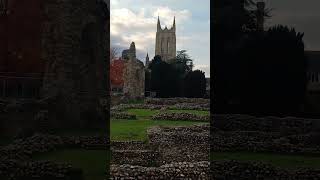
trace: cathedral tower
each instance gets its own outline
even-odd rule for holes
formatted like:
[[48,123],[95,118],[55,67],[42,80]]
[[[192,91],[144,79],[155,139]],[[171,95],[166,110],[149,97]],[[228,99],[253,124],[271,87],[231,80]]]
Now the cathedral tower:
[[158,16],[157,28],[156,39],[155,51],[155,55],[160,55],[163,61],[168,62],[176,57],[176,34],[175,17],[173,21],[173,25],[169,30],[166,26],[163,30],[161,27],[160,21]]

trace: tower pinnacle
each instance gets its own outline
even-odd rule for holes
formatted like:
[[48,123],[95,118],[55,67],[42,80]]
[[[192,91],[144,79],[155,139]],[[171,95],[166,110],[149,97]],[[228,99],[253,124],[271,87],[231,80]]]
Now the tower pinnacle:
[[161,29],[160,20],[158,15],[157,29],[157,31],[160,31]]
[[172,27],[174,31],[176,28],[175,21],[175,17],[174,15],[173,26]]
[[149,57],[147,52],[146,61],[146,67],[148,67],[150,60],[149,62]]

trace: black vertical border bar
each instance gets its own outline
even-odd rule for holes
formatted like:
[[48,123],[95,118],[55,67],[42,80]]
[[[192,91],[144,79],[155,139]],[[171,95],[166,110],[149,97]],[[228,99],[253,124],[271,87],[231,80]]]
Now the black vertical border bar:
[[111,140],[110,131],[110,111],[111,103],[110,86],[110,60],[111,62],[110,55],[110,44],[111,40],[110,29],[110,15],[111,9],[110,0],[103,0],[107,3],[108,7],[108,11],[107,14],[105,27],[106,31],[106,37],[108,38],[107,43],[107,55],[108,59],[107,66],[107,73],[108,77],[107,80],[108,80],[107,85],[108,94],[107,113],[107,124],[106,122],[107,128],[108,143],[106,148],[108,160],[110,160],[107,162],[106,163],[106,179],[108,180],[110,177],[110,162],[111,157],[110,144]]

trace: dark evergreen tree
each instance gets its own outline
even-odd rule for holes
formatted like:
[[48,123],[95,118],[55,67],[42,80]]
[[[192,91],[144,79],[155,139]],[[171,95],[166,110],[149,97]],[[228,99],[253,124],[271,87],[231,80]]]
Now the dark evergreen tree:
[[151,84],[151,90],[157,93],[157,97],[165,98],[168,97],[174,97],[178,95],[177,92],[178,92],[177,88],[176,73],[173,67],[169,64],[161,60],[161,56],[156,55],[154,59],[150,65],[151,73],[151,81],[150,86]]
[[150,72],[146,70],[145,73],[145,92],[150,92],[151,90],[151,72]]
[[195,70],[188,73],[185,78],[184,89],[184,93],[185,97],[192,98],[203,98],[205,94],[206,90],[206,84],[205,73],[199,70]]
[[306,84],[306,61],[304,51],[303,34],[297,32],[293,29],[283,26],[276,26],[263,33],[251,34],[240,53],[240,59],[234,61],[238,71],[233,72],[233,82],[234,86],[233,90],[237,101],[241,102],[239,107],[242,107],[245,112],[262,114],[283,115],[285,114],[290,115],[298,113],[305,96]]

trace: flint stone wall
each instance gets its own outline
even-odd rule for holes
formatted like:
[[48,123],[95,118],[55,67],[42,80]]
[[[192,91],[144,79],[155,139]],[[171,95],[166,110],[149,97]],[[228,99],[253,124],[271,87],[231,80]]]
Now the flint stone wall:
[[97,128],[105,126],[105,120],[108,116],[108,108],[104,108],[102,101],[110,101],[109,92],[109,77],[109,58],[108,54],[109,46],[108,40],[109,28],[107,28],[109,13],[103,1],[94,0],[90,1],[84,0],[47,0],[43,2],[43,10],[42,14],[44,21],[42,24],[41,45],[41,58],[45,63],[45,72],[43,80],[43,87],[41,95],[42,99],[47,99],[50,120],[52,127],[61,128],[71,128],[92,127]]
[[112,141],[111,140],[110,145],[111,150],[143,150],[152,148],[147,144],[141,141]]
[[130,59],[125,61],[124,74],[123,73],[124,84],[123,89],[124,95],[131,99],[141,98],[144,97],[145,87],[145,69],[143,63],[135,58],[134,57],[130,57]]
[[270,165],[257,162],[253,162],[247,163],[248,162],[228,161],[212,161],[211,164],[210,171],[212,175],[212,179],[221,179],[236,180],[259,179],[272,179],[276,180],[285,179],[289,180],[312,179],[320,179],[320,170],[318,169],[302,168],[294,170],[288,170],[275,167]]
[[174,105],[180,103],[185,103],[202,104],[210,104],[210,99],[196,98],[146,98],[145,101],[146,104],[166,105]]
[[114,164],[128,164],[132,165],[149,166],[159,166],[161,161],[161,155],[154,149],[148,144],[145,143],[141,141],[112,141],[111,144],[111,163]]
[[169,106],[169,109],[180,110],[195,110],[206,111],[210,111],[210,103],[199,103],[201,104],[197,103],[179,103],[172,106]]
[[238,151],[261,152],[289,153],[298,154],[306,154],[310,153],[315,154],[319,154],[320,146],[320,141],[319,139],[320,135],[318,129],[320,120],[316,119],[307,119],[291,117],[280,118],[278,117],[264,117],[258,118],[253,116],[243,115],[212,115],[213,119],[211,129],[212,134],[211,137],[211,147],[213,151]]
[[148,166],[146,167],[153,166],[159,166],[160,159],[160,155],[157,151],[149,150],[112,150],[111,157],[112,155],[111,164],[126,164],[144,166]]
[[188,162],[207,161],[209,158],[209,148],[210,150],[209,141],[209,125],[196,125],[189,127],[171,127],[165,128],[155,127],[148,130],[148,134],[149,140],[150,145],[160,153],[162,157],[162,164],[173,162],[181,162],[185,161]]
[[305,168],[301,168],[293,170],[289,170],[276,167],[271,165],[258,162],[254,162],[224,161],[211,161],[210,163],[207,161],[203,161],[201,162],[194,162],[196,163],[184,162],[174,163],[163,165],[159,167],[147,167],[127,165],[112,165],[110,169],[110,175],[111,179],[123,178],[130,179],[179,179],[183,180],[196,179],[219,179],[237,180],[260,179],[269,179],[280,180],[284,179],[289,180],[312,179],[320,179],[320,169]]
[[38,112],[43,105],[37,101],[35,100],[22,100],[16,101],[18,100],[14,101],[3,101],[1,102],[0,119],[0,135],[3,136],[13,137],[16,136],[22,136],[29,133],[40,129],[39,124],[35,117]]
[[194,110],[205,111],[209,111],[210,109],[209,104],[205,104],[187,103],[177,103],[179,104],[170,105],[166,105],[148,104],[121,104],[111,107],[111,111],[114,112],[120,112],[129,109],[145,109],[158,110],[166,108],[166,109],[175,110]]
[[260,118],[252,116],[246,115],[212,115],[212,123],[213,127],[217,128],[224,131],[252,131],[275,132],[279,132],[286,135],[295,134],[301,134],[320,131],[320,120],[316,119],[310,119],[291,117],[280,118],[278,117],[262,117]]
[[157,114],[152,116],[152,120],[167,120],[184,121],[190,121],[205,122],[209,122],[210,118],[210,116],[206,115],[198,115],[190,113],[186,113],[170,112],[161,112]]
[[209,180],[209,164],[208,160],[203,162],[196,162],[192,163],[188,162],[181,162],[163,165],[159,167],[147,167],[127,165],[111,165],[110,170],[110,179],[122,179],[120,178],[129,179],[157,179],[161,180],[174,179],[198,179]]
[[292,154],[306,154],[311,153],[316,154],[320,154],[319,134],[293,135],[287,136],[283,136],[279,133],[270,133],[255,131],[229,131],[231,132],[223,131],[214,131],[211,135],[211,150],[219,152],[234,151],[260,152],[268,152]]
[[163,105],[144,104],[119,104],[121,105],[113,106],[111,109],[111,111],[116,112],[123,111],[129,109],[147,109],[158,110],[164,107],[167,107]]
[[71,147],[84,148],[98,144],[101,145],[103,149],[106,149],[110,142],[108,137],[104,136],[91,136],[69,137],[63,137],[51,135],[36,134],[33,136],[28,138],[15,140],[12,144],[6,146],[0,147],[0,161],[5,160],[16,160],[27,161],[32,159],[33,154],[46,152],[53,151],[60,148],[67,148]]
[[7,161],[0,161],[0,180],[23,180],[40,179],[53,180],[64,179],[77,180],[82,179],[83,173],[81,169],[77,169],[73,168],[70,164],[64,163],[57,163],[49,161],[29,162],[23,162],[12,160]]
[[64,179],[77,180],[82,179],[82,170],[76,169],[65,163],[57,163],[49,161],[33,161],[32,156],[39,153],[54,151],[60,148],[67,148],[71,147],[84,148],[100,145],[100,149],[106,149],[109,144],[109,138],[105,136],[95,136],[65,137],[50,135],[36,134],[36,135],[23,139],[19,139],[15,140],[12,144],[5,146],[0,147],[0,179],[11,179],[26,180],[31,177],[38,177],[42,179]]

